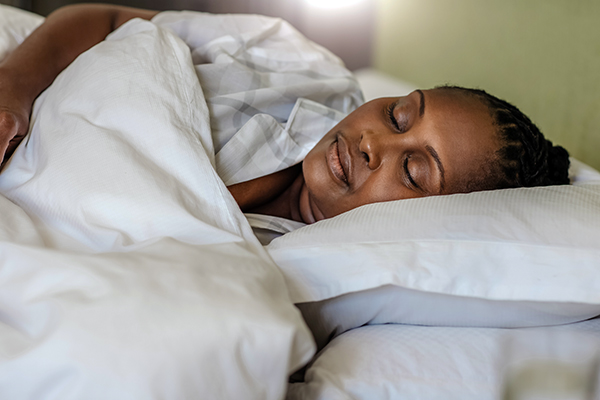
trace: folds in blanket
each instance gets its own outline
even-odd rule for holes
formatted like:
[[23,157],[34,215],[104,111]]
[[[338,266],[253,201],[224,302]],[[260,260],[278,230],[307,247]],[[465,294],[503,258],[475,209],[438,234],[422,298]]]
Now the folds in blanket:
[[250,242],[256,241],[244,217],[215,171],[208,112],[187,46],[172,34],[146,21],[132,20],[111,35],[108,39],[77,58],[35,102],[30,136],[17,150],[2,174],[0,181],[0,192],[40,222],[81,242],[83,247],[96,251],[125,250],[166,237],[197,244],[220,243],[244,240]]
[[[98,399],[205,398],[234,399],[280,399],[284,395],[288,374],[307,362],[314,353],[314,342],[299,313],[290,301],[282,275],[252,233],[247,221],[215,171],[208,110],[186,45],[170,33],[146,21],[131,20],[102,43],[77,58],[37,100],[33,111],[30,135],[16,151],[0,179],[0,206],[9,213],[0,217],[0,236],[13,242],[0,242],[0,394],[9,399],[39,398],[39,394],[58,393],[65,399]],[[55,238],[64,235],[72,239],[68,246]]]
[[227,186],[253,179],[293,166],[301,162],[320,139],[326,133],[344,118],[345,114],[308,99],[300,98],[296,102],[284,128],[274,117],[266,114],[258,114],[252,117],[221,149],[216,156],[216,170]]
[[173,398],[196,398],[199,393],[211,398],[235,399],[240,398],[281,399],[289,373],[308,361],[314,352],[314,345],[296,310],[286,299],[285,288],[277,271],[250,251],[235,243],[206,246],[190,246],[170,239],[141,250],[124,253],[78,254],[5,243],[0,244],[2,263],[0,267],[0,392],[12,399],[35,398],[36,391],[68,390],[74,398],[123,398],[122,392],[134,398],[160,398],[163,391]]

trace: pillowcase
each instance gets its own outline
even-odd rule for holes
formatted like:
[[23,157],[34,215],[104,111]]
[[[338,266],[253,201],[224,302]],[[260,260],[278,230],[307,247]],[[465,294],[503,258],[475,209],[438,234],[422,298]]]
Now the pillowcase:
[[[541,366],[546,374],[556,372],[566,377],[565,370],[580,376],[582,363],[587,359],[593,359],[594,353],[600,346],[600,318],[562,326],[514,330],[481,328],[429,327],[398,325],[373,326],[363,327],[343,334],[332,341],[307,370],[305,383],[290,384],[287,400],[309,399],[314,400],[386,400],[390,399],[449,400],[493,400],[502,398],[505,371],[519,372],[518,362],[539,352],[550,359],[562,362],[561,367],[549,372],[547,367],[554,364],[535,362],[521,365],[532,367]],[[529,378],[531,385],[540,382]]]
[[298,304],[321,349],[333,336],[349,329],[366,324],[401,323],[427,325],[503,327],[514,327],[561,324],[583,320],[600,314],[600,181],[581,185],[515,189],[423,198],[367,205],[336,217],[310,225],[273,240],[267,249],[284,273],[293,301]]

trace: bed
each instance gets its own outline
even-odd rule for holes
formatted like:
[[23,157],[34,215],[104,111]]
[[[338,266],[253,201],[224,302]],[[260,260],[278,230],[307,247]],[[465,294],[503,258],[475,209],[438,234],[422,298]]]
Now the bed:
[[[176,36],[150,22],[133,21],[76,60],[36,101],[29,138],[18,148],[0,177],[0,397],[14,399],[137,399],[186,398],[229,399],[282,399],[497,398],[504,384],[504,367],[519,357],[503,359],[504,345],[519,354],[519,343],[543,342],[572,351],[565,356],[549,354],[567,363],[582,353],[572,343],[586,344],[588,358],[594,359],[600,333],[600,280],[598,274],[600,255],[600,173],[575,162],[572,186],[461,195],[366,206],[327,221],[299,229],[261,246],[217,171],[219,165],[207,103],[193,66],[197,54]],[[0,8],[2,58],[41,22],[41,18],[7,7]],[[368,71],[357,74],[367,96],[387,95],[379,90],[411,90],[411,86]]]

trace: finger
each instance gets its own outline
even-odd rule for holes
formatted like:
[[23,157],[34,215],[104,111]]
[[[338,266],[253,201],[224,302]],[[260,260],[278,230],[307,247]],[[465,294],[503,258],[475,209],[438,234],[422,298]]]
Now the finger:
[[3,161],[1,162],[4,162],[10,158],[22,140],[24,136],[20,136],[12,139],[9,143],[4,153]]
[[5,159],[5,155],[8,147],[8,143],[4,143],[4,141],[0,141],[0,155],[2,159],[2,163],[4,163]]
[[4,112],[0,112],[0,155],[4,161],[6,153],[10,146],[10,142],[14,139],[18,132],[18,123],[14,115]]
[[6,156],[6,154],[10,145],[10,143],[11,139],[14,135],[13,131],[8,133],[3,132],[1,133],[0,134],[0,156],[2,160],[4,160]]

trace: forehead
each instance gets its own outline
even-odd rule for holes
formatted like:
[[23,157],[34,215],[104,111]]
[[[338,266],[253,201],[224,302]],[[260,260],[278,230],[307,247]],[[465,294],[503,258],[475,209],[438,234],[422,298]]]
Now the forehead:
[[452,123],[464,124],[481,129],[488,128],[493,128],[494,123],[488,107],[480,97],[458,89],[445,88],[422,90],[427,100],[428,110]]
[[476,96],[453,89],[432,89],[424,91],[425,108],[424,125],[428,132],[428,140],[438,153],[446,171],[446,192],[450,193],[456,191],[468,181],[483,173],[485,163],[495,157],[495,153],[501,146],[493,119],[488,108],[481,99]]

